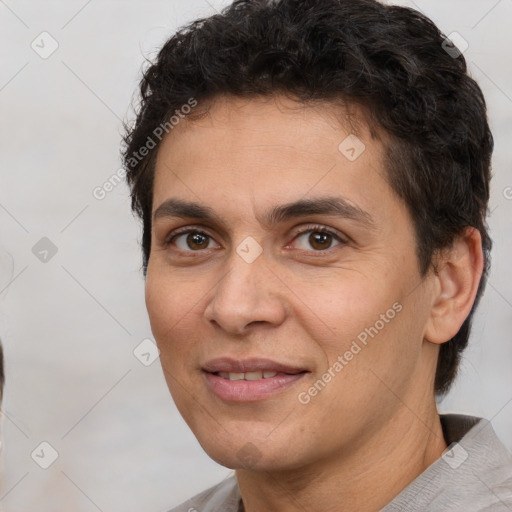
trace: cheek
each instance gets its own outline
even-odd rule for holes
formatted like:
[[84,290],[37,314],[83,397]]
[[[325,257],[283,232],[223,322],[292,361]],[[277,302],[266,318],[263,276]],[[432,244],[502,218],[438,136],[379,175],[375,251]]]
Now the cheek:
[[166,282],[157,278],[154,271],[151,270],[151,266],[149,266],[146,278],[145,293],[145,301],[153,333],[157,339],[155,341],[160,342],[161,335],[167,331],[174,322],[174,317],[176,314],[175,304],[173,299],[173,295],[169,293],[168,287]]
[[186,333],[191,334],[193,327],[192,316],[194,312],[194,306],[199,299],[197,288],[184,281],[168,275],[149,265],[146,278],[145,295],[146,306],[153,334],[163,356],[169,351],[171,343],[173,351],[180,351],[180,342],[187,339]]
[[[396,315],[393,305],[400,297],[399,291],[395,292],[397,287],[383,279],[378,280],[373,276],[354,271],[333,273],[324,280],[305,280],[296,288],[298,297],[302,300],[304,326],[314,340],[315,338],[330,360],[348,349],[352,341],[360,337],[363,341],[368,335],[366,329],[373,328],[377,322],[377,330],[382,332],[389,330],[389,326]],[[379,316],[384,314],[384,320]]]
[[417,313],[413,298],[406,292],[407,272],[402,273],[382,272],[372,273],[348,272],[340,273],[338,277],[313,286],[304,280],[302,289],[309,308],[302,306],[304,322],[302,326],[310,339],[316,341],[318,353],[322,353],[313,381],[308,384],[315,386],[318,378],[326,383],[325,390],[321,382],[317,388],[323,390],[316,395],[316,389],[306,387],[302,390],[316,403],[315,407],[318,412],[324,407],[332,413],[333,418],[339,419],[339,414],[359,414],[360,402],[371,403],[376,410],[387,402],[381,396],[381,392],[393,401],[393,396],[382,385],[380,379],[384,379],[392,388],[399,387],[402,380],[408,381],[420,357],[421,343],[421,319]]
[[186,408],[190,398],[184,390],[191,389],[190,380],[194,372],[194,342],[193,335],[195,331],[194,326],[198,323],[192,317],[197,298],[193,294],[194,287],[177,279],[164,276],[149,266],[146,278],[145,299],[152,332],[160,352],[160,364],[170,392],[181,414],[186,417]]

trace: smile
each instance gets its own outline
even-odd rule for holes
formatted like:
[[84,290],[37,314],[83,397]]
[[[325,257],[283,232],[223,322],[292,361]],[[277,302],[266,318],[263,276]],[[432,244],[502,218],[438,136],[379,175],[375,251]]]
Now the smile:
[[229,402],[251,402],[263,400],[272,397],[290,388],[310,372],[302,368],[266,359],[239,360],[230,358],[224,358],[209,361],[202,368],[207,387],[216,397]]

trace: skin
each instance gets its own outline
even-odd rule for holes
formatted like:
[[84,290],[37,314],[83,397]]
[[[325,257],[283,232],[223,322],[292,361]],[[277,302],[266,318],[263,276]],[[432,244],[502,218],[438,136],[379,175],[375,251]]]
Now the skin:
[[[222,465],[235,469],[246,511],[376,511],[384,506],[447,449],[434,400],[433,383],[439,345],[454,336],[471,309],[482,268],[480,234],[470,227],[436,260],[438,271],[420,276],[413,223],[405,204],[396,196],[385,179],[383,143],[369,134],[362,112],[352,109],[358,121],[353,127],[346,117],[333,115],[333,105],[302,106],[284,97],[242,99],[222,95],[213,101],[207,115],[197,120],[182,120],[164,140],[158,152],[155,175],[153,213],[169,198],[195,202],[212,209],[219,219],[209,220],[160,214],[154,219],[146,285],[146,304],[168,386],[180,412],[208,455]],[[308,370],[296,383],[266,399],[242,403],[222,400],[209,390],[202,367],[208,360],[226,356],[235,358],[263,357]],[[364,212],[370,223],[335,215],[307,214],[270,224],[264,214],[275,207],[297,200],[341,197]],[[298,400],[350,347],[353,340],[397,303],[402,309],[305,405]],[[348,160],[337,147],[354,130],[366,148],[355,161]],[[263,252],[250,264],[235,251],[248,235],[258,242]],[[340,238],[326,236],[321,246],[311,236],[317,225],[334,231]],[[207,238],[172,237],[183,226],[206,233]]]

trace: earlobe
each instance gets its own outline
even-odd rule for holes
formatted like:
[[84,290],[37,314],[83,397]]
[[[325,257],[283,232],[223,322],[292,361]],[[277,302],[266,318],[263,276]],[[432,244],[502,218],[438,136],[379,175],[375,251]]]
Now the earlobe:
[[436,284],[432,304],[430,317],[425,330],[425,339],[432,343],[439,344],[443,343],[454,337],[469,314],[475,300],[484,265],[481,237],[480,233],[476,228],[467,227],[461,235],[457,237],[451,247],[442,252],[435,265],[435,276]]

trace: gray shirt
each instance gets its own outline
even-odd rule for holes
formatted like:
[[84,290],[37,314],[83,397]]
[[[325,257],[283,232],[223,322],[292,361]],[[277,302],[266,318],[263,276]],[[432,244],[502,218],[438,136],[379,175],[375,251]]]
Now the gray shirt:
[[[444,436],[449,448],[445,453],[396,496],[381,512],[506,512],[512,512],[512,456],[497,437],[489,421],[475,417],[451,414],[440,416]],[[169,512],[243,512],[243,506],[235,475],[203,492]]]

